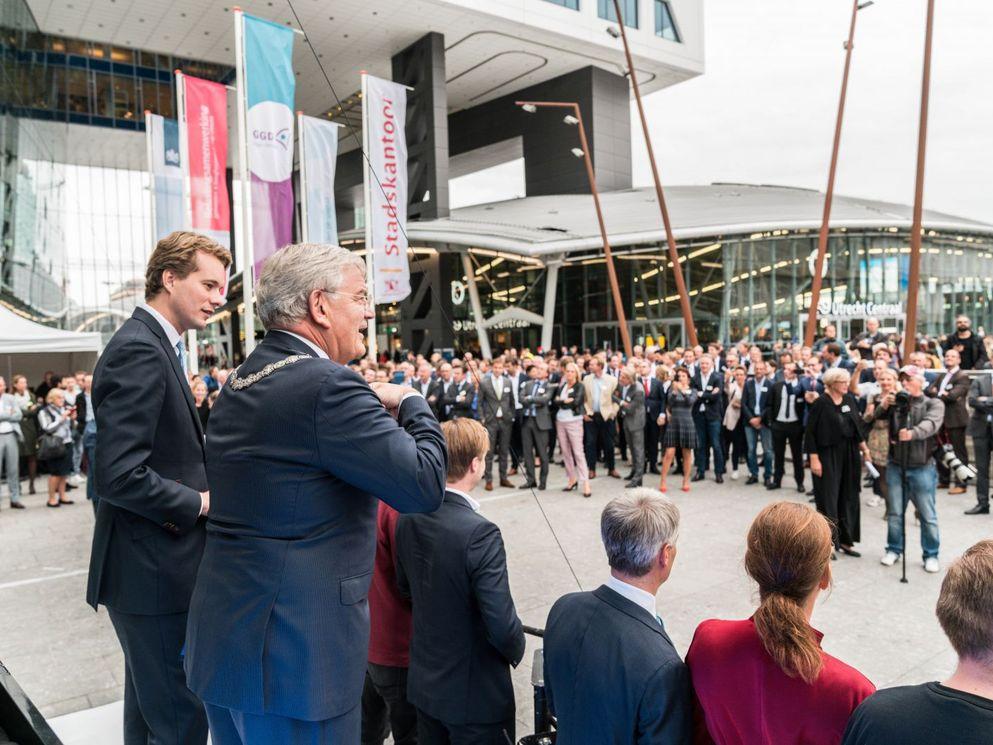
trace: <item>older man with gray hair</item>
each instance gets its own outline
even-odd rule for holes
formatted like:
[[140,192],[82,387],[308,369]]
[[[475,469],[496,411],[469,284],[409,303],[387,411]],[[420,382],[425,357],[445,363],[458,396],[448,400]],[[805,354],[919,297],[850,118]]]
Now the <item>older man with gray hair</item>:
[[688,670],[675,649],[656,610],[656,592],[672,573],[680,518],[677,506],[656,490],[638,487],[606,504],[601,517],[601,534],[611,572],[608,581],[592,592],[571,593],[557,600],[549,614],[544,637],[544,671],[549,707],[556,716],[559,741],[574,745],[687,743],[691,735],[691,688]]
[[207,451],[207,475],[212,491],[206,545],[190,606],[185,661],[188,685],[205,703],[214,745],[250,745],[266,743],[357,743],[360,739],[360,702],[366,666],[369,626],[366,598],[373,570],[377,505],[381,499],[402,513],[434,511],[443,500],[448,457],[440,428],[424,397],[411,389],[384,383],[369,384],[347,364],[365,354],[364,333],[373,309],[366,288],[364,262],[348,250],[334,246],[300,244],[286,247],[266,261],[258,282],[256,303],[267,336],[239,369],[232,373],[212,410]]

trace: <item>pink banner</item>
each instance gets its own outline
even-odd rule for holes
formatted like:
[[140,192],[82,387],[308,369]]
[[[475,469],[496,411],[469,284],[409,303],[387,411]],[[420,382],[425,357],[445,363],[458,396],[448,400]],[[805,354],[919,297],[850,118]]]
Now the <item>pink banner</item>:
[[185,85],[185,131],[187,136],[189,185],[192,208],[192,227],[194,231],[206,233],[228,245],[230,230],[230,210],[225,175],[227,160],[227,91],[224,85],[184,75],[182,79]]

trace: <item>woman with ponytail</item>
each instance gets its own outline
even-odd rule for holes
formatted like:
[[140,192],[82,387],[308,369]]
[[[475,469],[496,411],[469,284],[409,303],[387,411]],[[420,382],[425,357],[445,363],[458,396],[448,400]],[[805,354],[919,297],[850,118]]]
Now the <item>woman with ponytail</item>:
[[747,537],[745,570],[758,585],[760,604],[751,618],[737,621],[707,620],[698,627],[686,658],[697,700],[696,742],[723,745],[837,745],[841,740],[850,715],[860,702],[874,692],[874,686],[858,671],[824,652],[820,645],[822,634],[809,625],[817,596],[831,585],[832,530],[827,520],[805,504],[780,502],[767,505],[753,521]]

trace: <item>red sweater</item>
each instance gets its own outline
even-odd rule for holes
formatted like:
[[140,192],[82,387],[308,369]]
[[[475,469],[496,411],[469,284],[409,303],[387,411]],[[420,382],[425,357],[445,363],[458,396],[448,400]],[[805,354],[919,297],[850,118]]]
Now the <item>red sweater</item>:
[[397,588],[395,532],[399,515],[395,510],[384,503],[380,502],[377,515],[377,543],[373,575],[368,596],[370,619],[370,630],[368,660],[374,664],[396,667],[409,667],[409,650],[412,626],[410,601],[401,596]]
[[[801,679],[787,676],[765,650],[751,619],[737,621],[707,620],[699,625],[686,657],[697,702],[696,742],[723,745],[839,745],[850,716],[859,703],[875,691],[873,684],[855,669],[822,651],[824,665],[817,680],[809,685]],[[823,635],[815,630],[819,642]]]

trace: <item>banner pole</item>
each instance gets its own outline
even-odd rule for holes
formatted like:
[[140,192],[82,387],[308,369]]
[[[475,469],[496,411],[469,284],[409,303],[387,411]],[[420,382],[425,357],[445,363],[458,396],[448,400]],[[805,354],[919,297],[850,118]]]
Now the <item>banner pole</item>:
[[300,204],[301,234],[302,242],[307,243],[310,241],[308,221],[308,194],[307,183],[305,137],[303,119],[303,113],[298,110],[297,115],[298,145],[298,149],[300,168]]
[[156,197],[155,177],[154,168],[154,151],[151,113],[147,108],[144,112],[146,139],[146,153],[149,181],[149,205],[151,246],[154,247],[157,242],[157,231],[155,201]]
[[[370,166],[367,161],[364,166],[364,222],[367,280],[367,289],[373,312],[373,317],[368,321],[367,332],[367,355],[375,361],[378,353],[376,331],[376,307],[374,269],[374,251],[372,246],[371,209],[371,187],[369,170]],[[370,151],[369,113],[367,104],[368,100],[367,91],[367,71],[361,71],[361,91],[363,103],[363,150],[367,155]]]
[[239,176],[241,183],[242,229],[240,259],[242,274],[244,311],[241,319],[245,337],[245,358],[255,349],[254,289],[254,261],[250,174],[248,165],[247,100],[245,53],[244,46],[244,24],[243,11],[236,6],[233,10],[235,30],[236,74],[239,162]]

